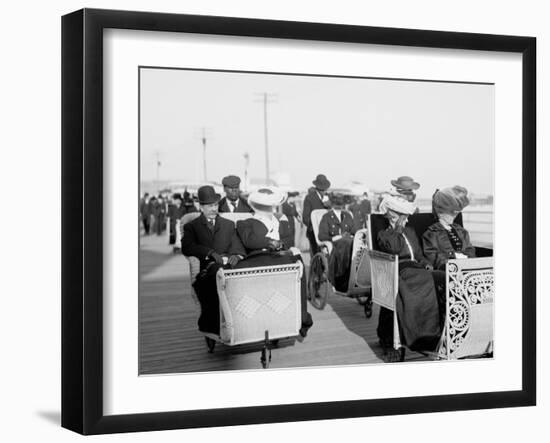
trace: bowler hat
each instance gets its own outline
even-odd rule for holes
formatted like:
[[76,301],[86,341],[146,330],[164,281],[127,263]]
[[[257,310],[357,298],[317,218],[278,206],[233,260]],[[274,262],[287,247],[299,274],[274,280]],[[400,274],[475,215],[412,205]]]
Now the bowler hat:
[[234,175],[228,175],[222,179],[222,185],[226,187],[235,188],[239,187],[241,181],[239,177]]
[[221,198],[220,194],[217,194],[212,186],[207,185],[199,188],[198,191],[198,196],[199,204],[207,205],[210,204],[217,203]]
[[327,190],[330,186],[331,184],[324,174],[319,174],[314,181],[312,181],[315,187],[323,191]]
[[411,177],[407,176],[402,176],[395,180],[391,180],[391,184],[396,188],[400,190],[417,190],[420,186],[420,184],[414,181]]

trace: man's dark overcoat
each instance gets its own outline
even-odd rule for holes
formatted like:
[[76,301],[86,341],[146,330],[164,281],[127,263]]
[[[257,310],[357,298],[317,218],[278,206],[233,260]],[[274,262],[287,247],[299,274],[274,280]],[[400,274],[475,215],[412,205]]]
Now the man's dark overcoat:
[[199,331],[219,334],[220,317],[219,312],[219,302],[216,284],[216,274],[221,265],[215,263],[210,254],[215,252],[223,256],[238,255],[245,257],[245,250],[236,232],[234,223],[219,216],[216,217],[213,229],[211,229],[205,216],[202,214],[198,217],[184,226],[184,235],[182,241],[182,253],[187,256],[194,256],[200,260],[200,272],[193,285],[201,305],[201,314],[198,321]]
[[224,212],[224,213],[228,212],[247,213],[253,213],[253,210],[244,198],[240,197],[237,200],[237,207],[234,211],[230,211],[229,204],[227,197],[225,197],[220,200],[219,205],[219,212]]
[[310,250],[311,256],[318,252],[318,246],[316,242],[313,230],[311,223],[311,211],[318,209],[326,209],[329,207],[321,199],[316,189],[314,188],[310,188],[307,195],[304,199],[303,206],[302,219],[307,228],[306,231],[306,235],[309,241],[310,245]]

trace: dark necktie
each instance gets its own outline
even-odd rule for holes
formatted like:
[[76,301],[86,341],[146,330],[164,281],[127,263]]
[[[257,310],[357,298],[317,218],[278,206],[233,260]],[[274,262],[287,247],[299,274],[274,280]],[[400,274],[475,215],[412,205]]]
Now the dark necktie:
[[215,231],[214,230],[215,224],[214,225],[214,220],[208,219],[208,226],[211,232]]
[[235,202],[231,202],[231,204],[233,207],[233,212],[236,212],[237,210],[237,203]]

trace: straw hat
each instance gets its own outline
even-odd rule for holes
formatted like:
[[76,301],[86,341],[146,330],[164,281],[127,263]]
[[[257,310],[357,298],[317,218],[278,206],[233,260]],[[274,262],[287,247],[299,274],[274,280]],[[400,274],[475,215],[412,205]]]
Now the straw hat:
[[248,198],[248,202],[254,209],[262,211],[271,211],[275,207],[279,206],[285,201],[287,196],[286,193],[277,188],[273,187],[264,187],[252,192]]
[[391,183],[396,189],[401,190],[406,190],[410,191],[413,190],[417,190],[420,186],[420,184],[414,181],[411,177],[407,176],[402,176],[395,180],[391,180]]

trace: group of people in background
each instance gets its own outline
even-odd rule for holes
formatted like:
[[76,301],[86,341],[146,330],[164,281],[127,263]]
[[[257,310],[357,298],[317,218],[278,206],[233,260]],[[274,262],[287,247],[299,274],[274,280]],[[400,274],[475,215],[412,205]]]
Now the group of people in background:
[[[171,196],[160,194],[157,196],[150,196],[147,192],[140,200],[139,208],[140,218],[144,231],[145,235],[155,234],[162,235],[168,227],[170,230],[170,244],[173,245],[176,239],[175,231],[176,221],[182,218],[186,213],[198,211],[191,196],[187,191],[182,194],[176,193]],[[167,227],[167,220],[171,222]]]
[[[261,266],[301,261],[301,251],[295,248],[295,230],[300,224],[304,226],[311,256],[319,251],[311,218],[312,211],[319,209],[328,210],[321,218],[318,228],[318,240],[331,242],[333,246],[329,259],[329,280],[337,290],[344,290],[349,279],[353,237],[359,229],[364,228],[371,210],[371,202],[366,193],[354,200],[340,192],[331,192],[331,183],[325,175],[319,174],[315,178],[303,201],[301,215],[292,201],[299,193],[286,193],[272,187],[261,188],[244,198],[241,192],[239,177],[232,175],[223,178],[224,198],[217,194],[212,186],[202,186],[198,191],[198,209],[193,203],[191,196],[174,194],[170,202],[145,195],[140,204],[140,212],[145,233],[149,233],[151,219],[154,233],[161,234],[164,216],[170,217],[171,244],[176,221],[188,212],[200,210],[200,216],[185,225],[181,249],[183,254],[200,258],[201,270],[194,284],[202,309],[199,325],[201,331],[215,333],[219,330],[219,311],[215,280],[216,271],[221,267]],[[396,301],[396,310],[400,321],[402,342],[412,350],[434,350],[443,329],[445,288],[445,262],[450,259],[476,256],[468,232],[453,220],[469,203],[467,190],[460,186],[436,190],[432,199],[434,222],[419,239],[413,227],[407,225],[409,217],[419,211],[415,204],[416,192],[420,186],[412,177],[403,176],[391,181],[392,189],[378,200],[378,212],[384,214],[387,221],[385,228],[379,231],[375,240],[379,250],[399,256],[399,295]],[[393,350],[393,312],[381,307],[377,333],[389,361],[402,361],[404,354]],[[307,310],[305,272],[302,284],[302,322],[301,334],[304,338],[313,322]],[[219,216],[219,212],[242,212],[251,214],[251,218],[234,223]]]

